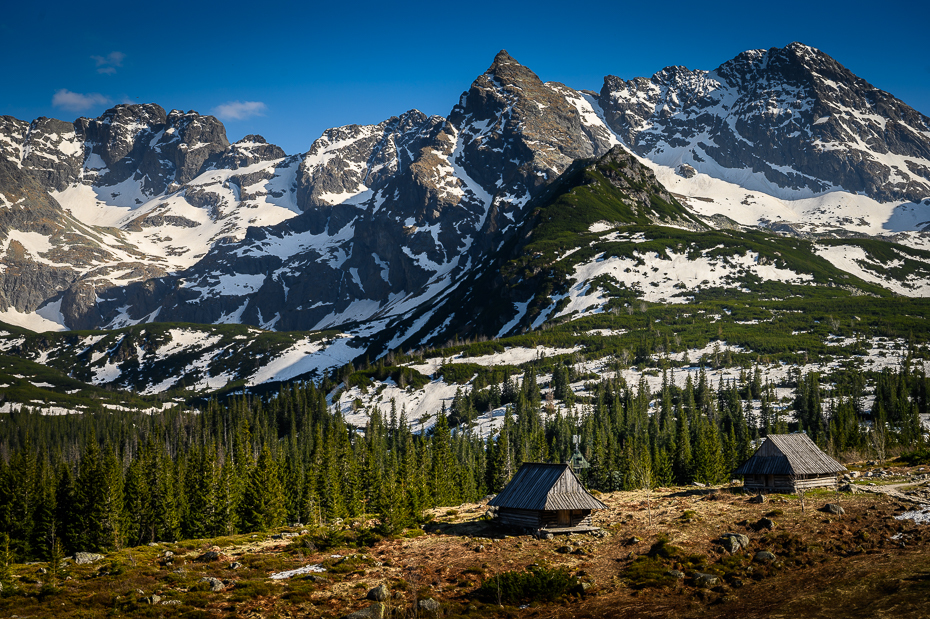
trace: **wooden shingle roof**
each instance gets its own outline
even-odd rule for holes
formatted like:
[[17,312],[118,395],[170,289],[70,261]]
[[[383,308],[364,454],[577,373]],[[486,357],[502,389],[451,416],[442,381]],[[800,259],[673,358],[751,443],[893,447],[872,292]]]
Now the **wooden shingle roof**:
[[846,471],[845,467],[821,451],[805,433],[779,434],[768,435],[763,443],[753,456],[733,473],[735,475],[820,475]]
[[576,510],[607,509],[607,506],[588,493],[583,487],[568,464],[524,463],[508,484],[488,505],[513,509],[534,510]]

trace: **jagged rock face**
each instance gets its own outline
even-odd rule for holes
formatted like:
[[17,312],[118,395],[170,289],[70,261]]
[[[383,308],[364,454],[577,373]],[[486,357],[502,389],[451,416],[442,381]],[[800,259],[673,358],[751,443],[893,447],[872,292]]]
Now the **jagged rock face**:
[[796,197],[837,189],[864,193],[880,201],[918,201],[930,195],[930,119],[851,73],[828,55],[796,42],[785,48],[745,52],[711,72],[669,66],[649,79],[639,78],[629,81],[607,76],[598,101],[610,126],[634,152],[672,168],[684,163],[712,176],[727,177],[727,169],[759,173],[758,179],[744,184],[749,189],[765,188],[766,183],[782,189],[782,197]]
[[183,184],[195,178],[202,170],[208,159],[225,151],[229,146],[223,125],[212,116],[202,116],[193,111],[186,113],[176,110],[166,115],[164,109],[154,104],[140,105],[118,105],[97,119],[80,118],[74,123],[88,146],[87,167],[97,173],[88,175],[97,186],[115,185],[131,178],[141,182],[143,191],[152,196],[163,193],[171,183]]
[[[575,159],[593,157],[597,152],[584,133],[579,112],[561,93],[542,82],[536,74],[516,61],[505,51],[501,51],[487,72],[478,78],[450,114],[449,121],[460,132],[458,148],[469,165],[471,176],[487,189],[504,186],[517,190],[526,189],[531,193],[570,165]],[[526,194],[515,194],[518,199]]]
[[314,209],[326,209],[332,205],[349,201],[360,202],[382,187],[386,179],[407,168],[425,143],[433,138],[443,121],[440,117],[428,117],[415,109],[397,117],[393,117],[376,125],[352,125],[326,130],[305,155],[298,171],[298,204],[303,211]]
[[83,146],[72,124],[57,120],[43,117],[27,123],[5,115],[0,120],[0,155],[18,166],[24,168],[44,186],[60,190],[82,178]]
[[92,322],[75,320],[80,316],[93,311],[97,300],[97,294],[123,281],[164,276],[165,270],[132,258],[145,258],[130,252],[116,252],[108,246],[119,240],[89,230],[60,207],[37,179],[43,176],[16,166],[14,161],[0,158],[0,308],[12,307],[22,312],[32,312],[64,291],[65,300],[60,306],[65,319],[75,319],[74,326],[90,326]]
[[[526,203],[578,157],[589,157],[608,148],[607,140],[591,141],[576,105],[567,101],[564,92],[547,84],[502,51],[487,72],[477,79],[447,120],[413,111],[372,126],[355,125],[328,130],[301,159],[296,180],[300,216],[272,228],[252,231],[243,242],[216,246],[198,265],[176,278],[169,278],[152,287],[132,286],[99,306],[106,325],[128,312],[132,321],[157,312],[158,319],[208,322],[237,321],[280,329],[320,328],[402,312],[455,286],[465,271],[476,264],[524,219]],[[209,195],[187,188],[187,200],[205,206]]]
[[[685,180],[701,173],[722,176],[735,169],[742,182],[762,184],[791,197],[842,187],[886,199],[921,194],[930,171],[926,142],[928,119],[848,73],[825,54],[794,44],[783,50],[747,52],[710,73],[672,66],[650,78],[624,81],[608,76],[600,95],[543,81],[503,51],[462,96],[447,118],[411,111],[375,125],[353,125],[327,130],[306,153],[290,156],[254,134],[230,146],[221,123],[212,117],[147,105],[118,105],[98,118],[65,123],[44,118],[28,123],[7,117],[0,118],[0,152],[15,174],[31,179],[36,206],[0,222],[0,236],[10,273],[39,273],[34,293],[1,297],[21,310],[60,300],[60,311],[70,328],[118,327],[143,321],[240,322],[277,330],[327,328],[369,320],[373,330],[397,328],[395,346],[442,314],[460,326],[474,315],[469,308],[448,308],[458,286],[472,285],[476,269],[487,269],[501,248],[514,240],[551,181],[567,170],[581,169],[622,142],[639,154],[671,167]],[[647,212],[653,178],[644,171],[612,177],[606,179]],[[28,249],[32,231],[57,218],[63,228],[43,232],[38,259]],[[618,166],[625,153],[617,148],[611,154]]]
[[250,134],[230,146],[214,166],[219,169],[237,169],[250,166],[262,162],[267,162],[285,158],[286,154],[280,147],[268,143],[262,136]]
[[[224,127],[217,119],[211,116],[202,116],[193,111],[186,113],[174,109],[167,117],[164,132],[147,152],[153,154],[159,151],[163,157],[161,161],[168,162],[170,166],[161,165],[165,178],[164,186],[171,181],[183,184],[193,180],[202,170],[206,161],[215,155],[225,152],[229,146]],[[155,192],[164,191],[161,182]],[[169,175],[173,170],[174,176]]]
[[[96,119],[80,118],[73,123],[44,118],[28,123],[8,116],[0,118],[0,153],[4,167],[0,188],[6,203],[17,205],[0,214],[0,238],[4,241],[0,259],[5,266],[6,293],[0,299],[0,311],[9,307],[28,312],[62,294],[61,313],[72,327],[87,327],[99,324],[98,293],[109,288],[166,275],[173,265],[190,265],[214,243],[227,239],[242,239],[249,225],[276,223],[296,214],[294,177],[298,161],[259,136],[249,136],[231,147],[222,124],[213,117],[175,110],[167,114],[159,105],[117,105]],[[91,218],[82,222],[69,211],[75,207],[78,214]],[[63,210],[55,198],[69,206]]]
[[[0,158],[0,255],[0,304],[4,309],[11,306],[24,311],[32,311],[60,290],[71,285],[78,277],[77,271],[68,264],[68,260],[80,260],[80,249],[68,247],[66,252],[55,246],[70,240],[68,221],[55,201],[51,199],[36,179],[9,160]],[[16,238],[11,237],[11,230],[22,231]]]

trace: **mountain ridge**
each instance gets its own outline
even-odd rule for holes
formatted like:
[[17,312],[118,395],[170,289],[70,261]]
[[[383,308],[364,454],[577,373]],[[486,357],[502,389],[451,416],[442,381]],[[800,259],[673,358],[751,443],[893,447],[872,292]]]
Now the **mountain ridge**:
[[[349,125],[328,130],[303,154],[290,155],[254,134],[230,145],[217,119],[149,104],[116,106],[98,119],[78,119],[72,126],[46,118],[29,123],[4,117],[0,129],[0,154],[46,189],[43,208],[55,219],[75,221],[68,261],[49,259],[65,242],[12,222],[2,229],[4,244],[5,279],[15,272],[53,270],[30,297],[4,296],[9,319],[38,310],[70,328],[112,328],[156,320],[211,323],[242,322],[266,329],[309,330],[366,323],[373,331],[403,324],[412,313],[424,316],[452,297],[474,269],[485,268],[532,214],[528,205],[575,162],[593,160],[618,147],[631,150],[701,223],[731,218],[742,226],[769,226],[796,234],[873,235],[888,228],[914,247],[926,246],[920,221],[930,222],[930,202],[906,202],[924,191],[923,164],[930,171],[930,137],[913,128],[929,127],[927,118],[850,73],[826,54],[800,44],[746,52],[708,72],[669,66],[651,77],[624,81],[608,75],[599,94],[544,81],[502,49],[445,118],[412,110],[375,125]],[[871,198],[843,190],[841,183],[855,175]],[[876,118],[860,118],[866,109],[889,114],[880,132]],[[853,162],[840,169],[832,165],[843,147]],[[850,138],[854,119],[870,129]],[[15,289],[21,280],[11,279],[0,291]],[[77,254],[92,256],[80,270]]]

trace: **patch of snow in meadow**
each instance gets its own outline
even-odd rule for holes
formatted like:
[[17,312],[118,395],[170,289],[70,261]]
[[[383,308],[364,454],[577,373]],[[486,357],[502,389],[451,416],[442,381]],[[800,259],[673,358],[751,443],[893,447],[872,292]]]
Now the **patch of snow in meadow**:
[[171,340],[158,347],[155,353],[156,359],[162,360],[176,354],[193,350],[202,350],[218,343],[222,338],[222,336],[213,334],[207,331],[198,331],[190,329],[183,329],[173,328],[168,331]]
[[601,312],[604,305],[610,298],[598,289],[592,292],[590,281],[596,278],[606,276],[618,283],[638,291],[638,296],[648,302],[687,303],[692,299],[695,291],[705,288],[732,286],[737,278],[751,274],[764,280],[792,283],[802,283],[812,281],[813,275],[780,268],[771,264],[760,264],[758,254],[750,251],[743,255],[717,256],[706,256],[710,250],[704,250],[701,255],[691,256],[668,249],[665,256],[657,252],[635,252],[632,257],[607,256],[602,253],[587,262],[576,265],[571,278],[574,282],[568,293],[569,304],[554,317],[561,317],[575,312],[579,317]]
[[[464,386],[446,383],[441,380],[434,380],[418,390],[400,388],[391,379],[383,382],[375,382],[367,387],[367,393],[363,393],[357,386],[342,392],[337,400],[331,403],[340,410],[347,423],[359,427],[364,427],[369,419],[369,409],[376,406],[384,419],[388,419],[391,411],[392,399],[398,418],[405,411],[408,424],[413,432],[426,431],[435,424],[435,415],[442,410],[443,403],[448,410],[457,390]],[[358,399],[364,405],[355,410],[354,403]]]
[[312,573],[319,573],[327,571],[319,564],[312,565],[309,565],[292,570],[270,574],[269,579],[278,580],[288,579],[295,576]]
[[485,366],[500,365],[519,365],[540,358],[573,353],[582,349],[579,345],[571,348],[554,348],[540,345],[534,348],[522,347],[507,348],[504,352],[472,357],[465,356],[461,353],[453,357],[444,358],[440,357],[430,358],[419,364],[410,364],[410,367],[427,376],[433,375],[443,363],[474,363]]
[[94,368],[91,383],[95,385],[112,383],[121,377],[121,370],[118,365],[108,360],[103,366]]
[[339,336],[333,341],[329,342],[307,338],[301,340],[267,362],[246,381],[247,387],[267,382],[288,380],[313,371],[322,372],[335,367],[340,367],[353,360],[361,351],[351,345],[352,337],[344,334]]
[[876,284],[901,295],[915,297],[921,297],[930,296],[930,278],[924,277],[910,277],[907,281],[903,282],[888,277],[870,269],[870,266],[880,269],[894,268],[901,265],[900,261],[896,264],[883,263],[874,259],[861,247],[857,245],[816,245],[814,249],[815,253],[828,261],[836,267],[860,278],[865,281]]
[[907,511],[895,516],[895,519],[900,520],[911,520],[916,524],[930,524],[930,508],[923,508],[923,509]]

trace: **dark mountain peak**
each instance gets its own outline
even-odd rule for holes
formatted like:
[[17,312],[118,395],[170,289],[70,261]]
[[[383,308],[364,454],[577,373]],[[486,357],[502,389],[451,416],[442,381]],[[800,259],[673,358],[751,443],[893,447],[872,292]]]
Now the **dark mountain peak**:
[[254,143],[257,144],[268,144],[267,140],[262,136],[257,134],[249,134],[244,137],[236,142],[235,144],[238,145]]
[[78,119],[106,123],[135,121],[147,125],[165,124],[167,117],[166,111],[159,105],[154,103],[140,104],[120,103],[107,110],[96,119]]
[[506,87],[515,85],[523,87],[524,83],[537,84],[543,84],[535,73],[518,62],[503,49],[496,56],[492,64],[482,77],[488,77],[502,86]]
[[756,84],[768,85],[783,83],[793,86],[812,87],[821,78],[850,84],[860,82],[868,86],[865,82],[853,74],[827,54],[820,50],[798,42],[793,42],[782,48],[774,47],[767,50],[759,49],[745,51],[718,67],[715,72],[732,86],[748,88]]
[[237,169],[263,161],[271,161],[286,157],[285,151],[276,145],[269,144],[263,136],[255,134],[251,134],[230,145],[216,164],[218,168]]
[[506,50],[500,50],[496,55],[494,61],[488,71],[492,71],[496,66],[502,65],[513,64],[519,65],[520,63],[513,58]]

